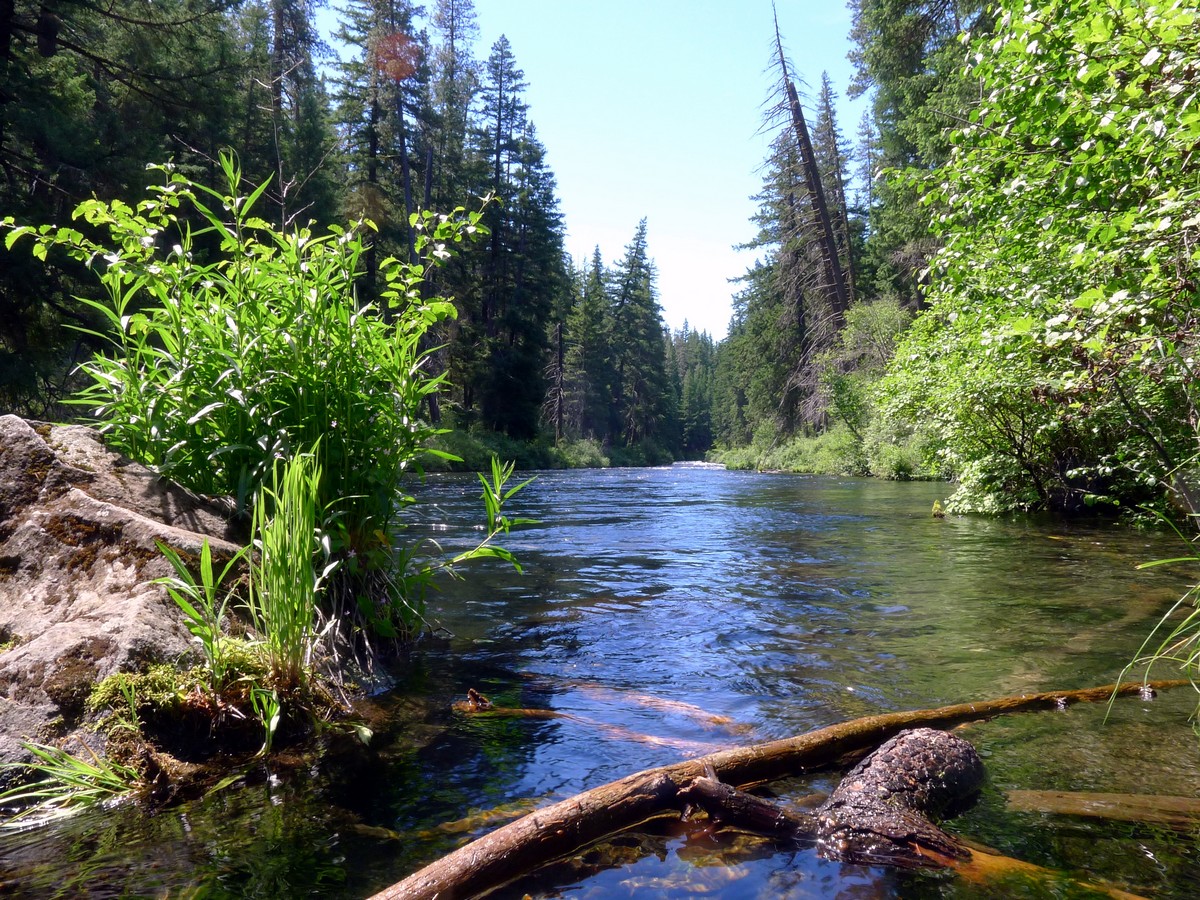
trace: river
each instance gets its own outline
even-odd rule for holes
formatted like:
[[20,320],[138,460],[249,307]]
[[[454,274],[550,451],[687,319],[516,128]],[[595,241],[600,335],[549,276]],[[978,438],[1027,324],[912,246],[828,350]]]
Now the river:
[[[430,596],[431,616],[443,630],[408,653],[397,668],[398,688],[376,699],[374,747],[361,752],[331,739],[336,753],[263,772],[205,798],[147,814],[133,805],[95,811],[33,830],[0,835],[0,892],[35,897],[365,897],[490,826],[475,813],[558,799],[635,771],[713,749],[787,736],[848,718],[1038,690],[1085,687],[1114,681],[1152,626],[1197,574],[1172,567],[1138,571],[1136,563],[1180,554],[1168,536],[1106,525],[930,516],[946,485],[728,472],[713,466],[681,465],[668,468],[543,473],[511,501],[510,513],[539,520],[503,540],[521,559],[523,575],[494,560]],[[963,730],[984,757],[989,775],[978,804],[947,826],[958,835],[1076,879],[1105,881],[1138,893],[1180,898],[1200,895],[1197,831],[1016,811],[1005,800],[1013,789],[1200,795],[1200,742],[1190,726],[1196,695],[1182,688],[1150,701],[1120,700],[1107,717],[1103,705],[1001,718]],[[945,873],[909,873],[832,863],[761,840],[713,834],[674,823],[617,839],[498,895],[586,897],[1011,897],[1012,886],[986,889]],[[423,486],[409,536],[457,549],[479,539],[479,484],[462,475],[437,475]],[[557,718],[471,718],[450,709],[472,686],[500,705],[565,712]],[[787,799],[829,792],[837,772],[776,784]],[[1069,887],[1043,884],[1017,888],[1025,896],[1058,896]]]

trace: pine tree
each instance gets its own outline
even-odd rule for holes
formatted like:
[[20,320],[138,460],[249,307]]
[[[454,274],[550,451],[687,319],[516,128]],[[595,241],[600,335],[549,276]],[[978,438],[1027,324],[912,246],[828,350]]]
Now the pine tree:
[[[124,0],[101,4],[0,1],[0,214],[22,222],[67,224],[76,203],[89,197],[140,196],[147,180],[146,164],[173,158],[183,171],[203,181],[217,149],[237,140],[235,96],[242,60],[225,6],[167,0],[151,5]],[[67,418],[73,413],[56,405],[72,388],[71,371],[96,346],[88,334],[65,327],[66,321],[90,330],[104,330],[74,298],[96,292],[95,278],[81,268],[51,257],[45,266],[22,249],[9,251],[0,246],[0,409],[43,418]]]
[[380,252],[412,260],[415,256],[415,234],[409,221],[418,208],[419,174],[428,168],[422,150],[422,125],[429,115],[428,102],[429,69],[425,63],[426,48],[420,35],[416,35],[415,10],[407,0],[354,0],[343,7],[337,39],[358,50],[354,57],[341,64],[338,82],[339,122],[348,157],[347,214],[371,219],[381,230],[367,258],[366,295],[372,290],[376,257]]
[[479,88],[479,67],[471,49],[478,32],[472,0],[437,0],[431,21],[435,32],[440,38],[433,55],[432,67],[433,131],[430,140],[431,159],[428,206],[434,209],[451,209],[467,203],[469,193],[465,161],[471,104]]
[[606,273],[599,247],[595,247],[587,269],[579,274],[578,300],[567,321],[568,346],[565,363],[565,376],[569,419],[576,435],[605,442],[609,437],[609,417],[610,387],[613,377],[610,364],[611,352],[609,344],[609,302]]
[[[949,155],[949,131],[965,118],[979,87],[962,76],[964,58],[958,35],[965,31],[986,33],[992,26],[992,16],[983,0],[849,0],[853,18],[850,58],[857,68],[850,95],[871,94],[874,117],[872,140],[873,169],[933,168],[943,163]],[[875,194],[864,268],[874,270],[873,283],[864,291],[898,297],[909,306],[920,306],[925,290],[921,277],[939,244],[933,239],[929,212],[914,192],[893,182],[879,181]]]
[[611,283],[611,328],[614,369],[612,416],[610,427],[612,433],[619,434],[627,445],[635,445],[659,437],[668,439],[675,424],[672,392],[667,370],[666,343],[657,296],[655,267],[647,252],[647,224],[644,218],[639,224],[632,241],[626,247],[624,259],[616,266]]
[[836,98],[828,73],[823,71],[817,103],[816,118],[813,129],[813,141],[815,158],[827,196],[827,206],[829,210],[840,262],[845,278],[848,304],[855,301],[855,254],[846,187],[849,178],[847,168],[849,154],[837,123],[835,106]]

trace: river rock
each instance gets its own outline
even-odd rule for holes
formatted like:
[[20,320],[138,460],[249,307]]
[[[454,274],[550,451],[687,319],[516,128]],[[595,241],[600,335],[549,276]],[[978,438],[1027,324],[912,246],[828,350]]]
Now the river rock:
[[[79,725],[90,686],[111,673],[178,658],[192,646],[180,612],[154,579],[174,573],[155,545],[157,539],[175,548],[186,559],[196,554],[207,537],[217,558],[229,558],[239,547],[230,504],[192,494],[105,447],[99,433],[88,427],[48,425],[0,415],[0,763],[26,760],[21,740],[52,741]],[[2,786],[10,770],[0,770]]]

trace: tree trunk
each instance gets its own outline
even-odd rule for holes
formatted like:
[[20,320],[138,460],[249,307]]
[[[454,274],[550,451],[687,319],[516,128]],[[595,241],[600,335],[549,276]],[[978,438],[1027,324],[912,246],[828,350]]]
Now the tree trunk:
[[822,258],[836,330],[841,330],[849,303],[849,297],[844,273],[841,266],[834,230],[808,130],[795,86],[791,78],[783,51],[781,38],[776,19],[776,45],[782,77],[795,134],[818,232]]
[[969,858],[971,852],[955,838],[940,829],[933,820],[962,809],[974,798],[984,777],[983,764],[971,743],[943,731],[920,727],[902,732],[881,746],[846,775],[831,797],[811,815],[792,811],[739,791],[708,776],[695,779],[679,791],[679,798],[704,808],[714,819],[758,833],[810,845],[815,842],[821,858],[863,865],[885,865],[906,868],[942,867],[948,860]]
[[613,834],[660,816],[676,814],[680,789],[710,772],[720,780],[745,787],[833,765],[848,756],[861,754],[910,727],[945,727],[1013,712],[1064,709],[1072,703],[1106,701],[1115,695],[1143,694],[1149,688],[1163,689],[1190,683],[1182,680],[1149,684],[1129,683],[1082,690],[1025,694],[995,700],[871,716],[829,726],[807,734],[748,747],[728,749],[695,759],[647,770],[584,792],[525,816],[453,852],[374,896],[371,900],[443,900],[481,896],[549,862],[575,852]]

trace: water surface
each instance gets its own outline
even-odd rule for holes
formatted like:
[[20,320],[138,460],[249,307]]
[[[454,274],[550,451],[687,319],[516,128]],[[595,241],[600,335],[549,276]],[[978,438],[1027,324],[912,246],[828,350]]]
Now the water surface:
[[[379,737],[369,752],[333,741],[339,752],[150,816],[130,807],[91,813],[55,826],[0,838],[0,887],[30,896],[366,897],[489,826],[471,813],[549,802],[640,769],[721,747],[783,737],[856,716],[1041,690],[1083,687],[1114,681],[1149,629],[1197,573],[1135,567],[1138,562],[1179,554],[1167,537],[1106,526],[930,516],[947,486],[729,472],[706,465],[542,474],[512,501],[510,513],[540,520],[503,541],[520,557],[525,574],[488,562],[430,599],[442,636],[422,643],[397,668],[401,686],[379,700]],[[964,731],[985,757],[990,779],[977,806],[949,825],[959,835],[1079,879],[1102,879],[1143,894],[1186,898],[1200,893],[1196,835],[1141,826],[1010,811],[1003,794],[1015,788],[1198,795],[1200,752],[1188,720],[1196,696],[1177,690],[1151,702],[1121,701],[1105,724],[1103,706],[1009,717]],[[823,862],[807,852],[668,823],[618,840],[507,890],[501,896],[632,897],[1009,897],[1011,888],[984,889],[945,874],[910,874]],[[479,486],[471,477],[434,475],[417,493],[425,503],[410,532],[452,551],[481,538]],[[471,686],[503,705],[566,712],[552,719],[472,719],[450,710]],[[837,772],[778,785],[789,799],[830,791]]]

